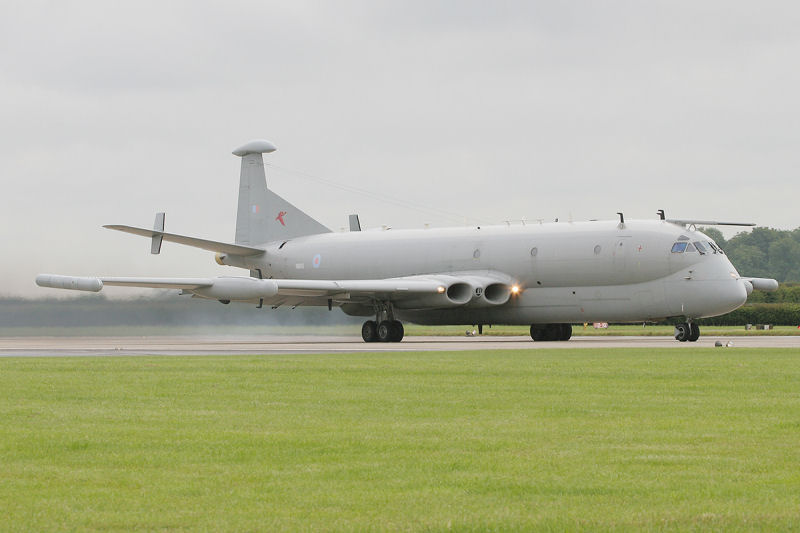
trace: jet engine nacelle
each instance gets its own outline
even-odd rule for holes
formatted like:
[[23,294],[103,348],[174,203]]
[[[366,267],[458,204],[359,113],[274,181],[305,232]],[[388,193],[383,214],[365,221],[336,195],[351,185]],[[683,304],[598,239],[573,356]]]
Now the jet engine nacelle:
[[447,276],[442,278],[436,278],[441,284],[439,292],[432,294],[421,294],[417,297],[413,298],[399,300],[394,304],[396,308],[405,309],[430,308],[444,308],[461,306],[467,304],[472,297],[472,285],[459,279]]
[[275,281],[268,279],[261,279],[238,277],[222,278],[215,278],[212,285],[186,291],[203,298],[234,301],[247,301],[273,297],[278,294],[278,287]]
[[471,285],[471,297],[468,303],[469,307],[485,307],[498,306],[507,303],[512,294],[511,283],[503,282],[491,277],[473,276],[469,276],[461,278]]

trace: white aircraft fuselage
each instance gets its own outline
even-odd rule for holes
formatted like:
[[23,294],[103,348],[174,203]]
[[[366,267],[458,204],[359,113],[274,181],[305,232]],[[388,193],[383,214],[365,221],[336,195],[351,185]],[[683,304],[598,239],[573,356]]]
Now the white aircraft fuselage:
[[[382,230],[311,235],[268,244],[264,256],[236,259],[227,256],[226,263],[260,271],[267,278],[329,280],[378,279],[440,274],[496,278],[521,289],[501,306],[462,306],[440,309],[404,309],[402,303],[396,306],[399,317],[421,324],[524,324],[558,322],[647,321],[680,316],[698,318],[723,314],[742,306],[750,289],[724,254],[710,247],[710,237],[661,220],[624,222],[601,221],[408,230]],[[675,242],[702,242],[707,251],[671,252]],[[347,309],[355,314],[372,315],[372,308]]]

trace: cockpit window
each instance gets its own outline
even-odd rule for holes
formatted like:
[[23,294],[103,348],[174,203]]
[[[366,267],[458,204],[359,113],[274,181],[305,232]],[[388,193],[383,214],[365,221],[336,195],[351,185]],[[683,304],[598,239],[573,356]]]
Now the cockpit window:
[[707,241],[706,244],[711,250],[713,254],[717,254],[718,253],[718,249],[716,245],[712,242],[711,241]]
[[673,246],[671,252],[674,253],[682,253],[686,250],[687,246],[688,243],[684,242],[675,242]]
[[706,248],[705,248],[701,242],[697,241],[693,243],[697,249],[697,251],[701,253],[702,254],[706,254],[707,252]]
[[693,253],[697,251],[694,245],[690,243],[687,243],[686,252],[689,253],[689,252]]
[[680,235],[677,240],[680,241],[688,241],[690,240],[689,237],[688,237],[684,235]]

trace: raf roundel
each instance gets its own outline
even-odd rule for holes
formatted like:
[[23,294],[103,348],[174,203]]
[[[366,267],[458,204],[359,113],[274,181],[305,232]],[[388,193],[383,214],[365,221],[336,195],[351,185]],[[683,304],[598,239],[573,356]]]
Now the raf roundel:
[[312,267],[315,268],[319,268],[320,266],[321,260],[321,256],[320,254],[316,254],[313,258],[312,263]]

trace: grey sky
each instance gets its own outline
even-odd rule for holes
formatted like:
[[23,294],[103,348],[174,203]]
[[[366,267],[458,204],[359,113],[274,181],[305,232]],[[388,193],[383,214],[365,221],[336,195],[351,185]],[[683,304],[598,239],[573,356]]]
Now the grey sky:
[[[239,161],[229,151],[252,138],[268,138],[280,149],[264,159],[282,169],[268,169],[269,186],[335,230],[346,225],[348,213],[359,212],[364,226],[414,227],[522,219],[613,218],[620,209],[630,218],[653,217],[660,207],[672,216],[749,220],[784,229],[799,227],[796,194],[800,164],[800,5],[795,2],[361,2],[24,2],[0,4],[0,158],[3,266],[0,295],[55,295],[33,284],[36,273],[192,276],[236,273],[213,263],[213,254],[166,243],[160,256],[150,256],[148,240],[101,229],[106,222],[151,226],[155,211],[167,211],[167,230],[221,240],[233,240]],[[459,215],[446,217],[321,184],[283,168],[303,172],[403,202]]]

